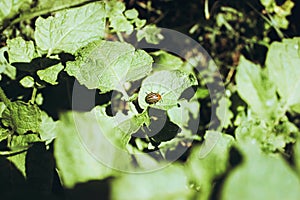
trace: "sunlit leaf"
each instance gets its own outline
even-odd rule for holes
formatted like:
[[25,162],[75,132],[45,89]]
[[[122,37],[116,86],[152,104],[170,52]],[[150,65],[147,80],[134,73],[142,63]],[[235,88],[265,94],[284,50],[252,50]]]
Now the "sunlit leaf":
[[96,3],[92,3],[78,8],[75,8],[58,12],[54,17],[51,16],[46,19],[40,17],[36,20],[36,24],[35,39],[38,47],[49,54],[54,53],[58,53],[62,51],[70,53],[74,53],[77,49],[86,45],[92,41],[98,40],[104,36],[105,20],[105,15],[104,5],[101,1]]
[[121,91],[125,96],[124,85],[125,82],[137,80],[147,75],[151,70],[153,59],[144,50],[135,50],[133,46],[127,43],[104,41],[97,41],[99,42],[90,43],[87,47],[80,50],[77,54],[76,61],[67,63],[66,71],[70,75],[75,76],[80,83],[83,84],[90,89],[99,88],[103,92],[114,90]]
[[239,94],[246,103],[250,106],[252,111],[265,120],[274,119],[278,113],[279,103],[278,105],[278,100],[276,96],[276,88],[273,82],[270,81],[265,71],[260,68],[260,66],[254,64],[247,60],[243,57],[241,57],[236,76],[237,89]]
[[186,73],[178,70],[170,71],[164,71],[159,71],[152,74],[143,80],[141,88],[139,94],[138,98],[139,104],[141,108],[145,108],[149,106],[149,105],[145,100],[146,95],[152,92],[157,93],[161,95],[161,100],[155,104],[151,106],[161,109],[166,110],[175,106],[177,106],[178,99],[183,91],[192,86],[198,84],[196,78],[191,74]]

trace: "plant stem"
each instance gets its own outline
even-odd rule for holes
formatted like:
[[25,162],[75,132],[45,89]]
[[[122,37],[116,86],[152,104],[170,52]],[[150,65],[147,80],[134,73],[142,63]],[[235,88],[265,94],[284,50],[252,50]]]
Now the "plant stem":
[[29,103],[34,104],[37,92],[37,89],[38,88],[34,87],[32,93],[31,99],[30,99]]
[[0,86],[0,99],[3,103],[4,101],[4,103],[7,107],[10,103],[10,101],[5,94],[2,88]]
[[124,42],[124,39],[121,33],[120,32],[116,32],[118,37],[121,42]]

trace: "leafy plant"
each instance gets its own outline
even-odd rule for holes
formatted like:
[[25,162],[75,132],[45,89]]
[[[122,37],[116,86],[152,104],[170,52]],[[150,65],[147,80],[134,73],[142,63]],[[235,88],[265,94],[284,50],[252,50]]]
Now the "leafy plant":
[[[205,0],[206,18],[215,18],[216,28],[211,29],[206,24],[204,31],[209,32],[211,41],[217,41],[224,27],[231,40],[242,39],[242,44],[246,46],[257,42],[267,48],[266,59],[262,62],[253,62],[256,58],[250,60],[240,52],[231,75],[225,73],[225,94],[210,89],[224,87],[223,83],[215,82],[219,76],[212,68],[212,64],[206,56],[194,49],[189,50],[185,59],[165,50],[139,49],[130,42],[134,37],[135,43],[143,40],[154,45],[160,44],[165,37],[159,28],[140,17],[140,10],[126,7],[125,3],[116,0],[91,2],[82,0],[58,2],[52,1],[5,0],[0,3],[0,27],[2,31],[0,55],[1,80],[0,85],[0,178],[1,198],[15,199],[33,196],[52,199],[77,198],[98,195],[106,199],[280,199],[296,199],[299,195],[300,148],[299,143],[299,123],[300,103],[299,88],[300,38],[283,39],[279,41],[270,41],[267,35],[271,28],[275,28],[279,36],[283,37],[280,29],[285,29],[294,3],[288,0],[280,6],[274,1],[259,1],[267,13],[263,18],[262,31],[258,37],[241,35],[233,31],[238,27],[253,26],[252,14],[247,15],[243,7],[221,7],[219,14],[211,15],[207,12],[209,2]],[[150,0],[147,6],[140,2],[140,7],[151,10],[152,6]],[[58,187],[62,187],[67,195],[60,194]],[[191,29],[191,33],[196,33],[199,25]],[[154,94],[156,99],[149,103]],[[205,66],[199,69],[198,65]]]

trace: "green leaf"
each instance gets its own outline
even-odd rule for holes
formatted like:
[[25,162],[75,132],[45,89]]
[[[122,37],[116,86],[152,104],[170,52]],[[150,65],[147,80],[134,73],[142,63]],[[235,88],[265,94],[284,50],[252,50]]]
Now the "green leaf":
[[11,133],[8,129],[1,127],[0,128],[0,142],[7,139],[8,137]]
[[292,109],[300,113],[300,110],[296,108],[299,107],[300,103],[300,78],[299,80],[300,74],[300,68],[298,67],[300,63],[300,38],[294,38],[292,39],[284,39],[283,42],[276,42],[272,43],[268,52],[266,60],[266,65],[270,75],[270,79],[275,83],[282,102],[285,104],[285,109]]
[[209,96],[209,90],[206,88],[197,88],[197,90],[195,94],[195,96],[199,99],[203,99]]
[[5,106],[4,102],[0,102],[0,117],[2,117],[2,114],[5,109],[6,109],[6,104]]
[[26,76],[20,80],[20,83],[23,87],[28,88],[32,88],[33,87],[35,82],[34,83],[34,78],[30,76]]
[[144,38],[145,38],[146,42],[153,44],[159,44],[159,43],[163,38],[163,37],[160,32],[162,31],[154,25],[147,25],[143,28],[138,30],[137,33],[137,40],[140,41]]
[[190,119],[190,113],[194,119],[197,119],[198,115],[199,117],[200,106],[199,102],[195,100],[196,101],[192,101],[188,102],[187,100],[179,100],[178,102],[180,106],[181,107],[174,107],[168,110],[167,111],[169,118],[170,116],[170,121],[171,121],[176,124],[181,128],[188,127],[188,123]]
[[90,43],[90,44],[77,52],[76,61],[72,62],[67,62],[66,72],[70,75],[75,76],[78,81],[90,89],[99,88],[102,93],[114,90],[121,91],[126,97],[127,95],[124,88],[124,83],[137,80],[147,75],[151,70],[153,59],[145,51],[141,50],[135,51],[134,47],[127,43],[104,41]]
[[37,94],[37,95],[35,99],[36,104],[38,105],[42,105],[43,101],[43,97],[41,93]]
[[190,183],[193,188],[199,192],[199,195],[197,199],[203,200],[208,199],[211,193],[214,179],[226,172],[227,167],[228,169],[229,161],[228,163],[230,147],[231,147],[233,143],[233,139],[231,136],[217,132],[211,131],[207,131],[205,135],[204,144],[198,148],[194,148],[187,162],[189,169],[189,177]]
[[[76,6],[81,5],[82,5],[87,2],[89,2],[89,0],[66,0],[62,1],[52,0],[39,0],[34,8],[31,9],[31,12],[35,11],[37,12],[41,10],[46,10],[50,12],[59,10]],[[28,14],[27,12],[26,14]]]
[[275,1],[273,0],[260,0],[261,4],[266,7],[268,7],[275,3]]
[[183,64],[183,61],[178,57],[166,52],[162,50],[160,50],[155,52],[151,54],[154,55],[155,65],[156,63],[155,69],[162,70],[173,70],[181,68]]
[[111,17],[110,20],[110,27],[112,27],[114,31],[119,32],[126,32],[127,34],[131,34],[133,30],[133,25],[127,20],[125,16],[121,15],[116,15],[118,16]]
[[19,37],[18,37],[11,40],[7,40],[8,51],[9,61],[11,63],[20,62],[24,62],[29,63],[33,58],[37,57],[37,54],[35,53],[35,49],[33,41],[25,41],[23,38]]
[[126,7],[124,3],[116,0],[110,0],[105,3],[105,9],[107,13],[108,18],[109,17],[113,17],[121,14],[121,16],[124,11],[125,11]]
[[142,126],[146,119],[146,117],[145,113],[138,115],[134,115],[130,112],[126,115],[120,112],[117,113],[116,116],[112,117],[108,117],[105,112],[104,108],[99,107],[95,107],[92,111],[95,115],[99,124],[102,124],[106,121],[107,124],[110,124],[110,126],[100,126],[105,130],[103,134],[104,134],[111,143],[115,146],[121,149],[126,150],[126,147],[130,139],[131,135],[132,134],[136,132]]
[[295,142],[295,137],[298,133],[297,127],[286,119],[283,119],[281,123],[277,125],[265,123],[263,121],[259,120],[244,119],[241,124],[235,131],[235,134],[237,141],[256,141],[260,146],[263,151],[270,152],[274,152],[278,150],[283,152],[287,144]]
[[111,199],[114,200],[122,199],[123,200],[141,200],[139,199],[148,200],[162,199],[167,200],[174,200],[191,199],[193,193],[187,188],[186,184],[186,178],[184,168],[179,165],[173,165],[168,167],[161,170],[150,173],[140,174],[127,174],[119,178],[115,179],[112,183]]
[[2,123],[6,126],[10,127],[19,134],[25,134],[27,131],[38,132],[40,126],[41,120],[41,112],[39,108],[35,105],[33,105],[27,104],[21,101],[17,101],[15,102],[11,102],[3,112],[2,115]]
[[[90,145],[97,144],[95,147],[95,151],[100,150],[100,153],[104,151],[110,151],[105,149],[105,147],[101,145],[101,141],[98,139],[89,144],[84,141],[80,132],[84,132],[87,133],[88,141],[91,141],[96,138],[97,134],[101,136],[98,131],[98,125],[96,121],[93,116],[89,114],[83,113],[68,112],[60,116],[61,124],[60,122],[57,131],[57,137],[54,144],[54,153],[61,178],[65,188],[73,188],[76,184],[86,182],[90,180],[100,180],[110,176],[113,174],[113,169],[106,167],[106,163],[102,164],[101,161],[97,160],[93,154],[95,152],[90,152],[87,148],[86,144]],[[111,159],[117,159],[112,157]],[[112,155],[110,153],[108,156]]]
[[298,177],[300,178],[300,139],[299,134],[296,141],[296,143],[293,148],[295,156],[294,157],[295,161],[296,169],[298,173]]
[[146,23],[147,21],[143,19],[144,20],[142,20],[138,18],[136,18],[135,20],[134,18],[135,25],[137,28],[138,29],[142,28]]
[[286,18],[285,17],[292,14],[292,8],[293,8],[295,4],[294,2],[290,0],[286,0],[282,5],[278,6],[277,5],[274,7],[274,11],[276,14],[274,17],[284,18],[286,21]]
[[[25,178],[26,176],[27,178],[27,173],[29,169],[29,165],[30,167],[34,164],[32,163],[27,163],[28,153],[28,151],[26,151],[32,143],[41,141],[37,134],[28,134],[26,135],[17,135],[19,136],[14,135],[11,140],[10,146],[11,152],[8,152],[12,155],[5,157],[9,160],[15,165]],[[38,156],[42,156],[40,155],[35,155]]]
[[4,55],[4,53],[8,51],[8,47],[3,47],[1,48],[0,49],[0,71],[1,75],[2,73],[6,75],[10,78],[14,80],[16,76],[16,68],[9,64]]
[[275,27],[278,27],[283,29],[287,29],[289,24],[288,18],[287,20],[285,17],[280,17],[282,16],[275,15],[273,18],[272,24],[273,23]]
[[23,177],[26,177],[26,157],[27,151],[24,151],[26,152],[15,154],[17,155],[13,155],[6,158],[13,163],[18,170],[22,173]]
[[[102,133],[106,140],[110,142],[110,145],[105,141],[99,137],[99,131],[98,134],[98,138],[94,139],[94,136],[89,139],[88,144],[98,143],[100,149],[102,145],[105,150],[102,150],[102,155],[98,155],[97,157],[101,157],[103,161],[105,161],[107,165],[112,167],[123,171],[127,171],[127,170],[136,172],[153,170],[153,168],[161,167],[160,165],[165,163],[159,163],[154,160],[147,153],[137,152],[135,150],[131,151],[128,148],[129,143],[132,134],[136,133],[149,119],[148,113],[144,112],[140,114],[136,114],[129,112],[125,115],[119,111],[114,117],[108,117],[105,112],[105,107],[95,107],[91,112],[96,116],[97,122],[101,128]],[[133,166],[131,160],[134,155],[137,166]],[[134,154],[129,157],[129,152]]]
[[221,122],[221,127],[223,128],[227,128],[232,125],[231,120],[234,116],[231,110],[230,109],[231,103],[230,99],[226,98],[227,97],[222,97],[219,102],[219,105],[216,110],[216,114],[218,118]]
[[274,84],[269,80],[267,75],[264,70],[263,70],[257,65],[247,60],[243,57],[241,57],[236,76],[237,90],[242,99],[250,106],[253,113],[257,114],[261,119],[268,120],[276,118],[278,113],[278,100],[276,96],[276,89]]
[[191,74],[190,74],[177,70],[173,71],[159,71],[154,73],[143,80],[139,94],[138,99],[139,104],[141,108],[145,108],[149,106],[149,105],[145,100],[146,95],[150,93],[150,92],[159,93],[162,97],[160,101],[153,105],[153,107],[166,110],[178,105],[177,104],[178,99],[183,91],[188,88],[194,85],[198,85],[196,78]]
[[41,114],[41,122],[39,130],[39,135],[40,133],[41,140],[46,141],[46,144],[49,144],[57,135],[57,129],[56,129],[58,125],[58,121],[54,122],[52,118],[48,116],[46,112],[42,111]]
[[259,200],[270,199],[276,200],[287,199],[298,199],[300,193],[299,189],[300,185],[299,179],[293,171],[279,155],[266,155],[259,151],[257,145],[250,141],[247,143],[243,143],[239,145],[244,157],[244,162],[230,173],[224,184],[222,194],[222,200],[233,200],[242,199],[249,200],[255,199]]
[[124,13],[127,18],[130,19],[134,19],[138,17],[138,11],[135,9],[129,9],[131,10],[126,10]]
[[38,70],[37,73],[37,74],[41,80],[45,80],[44,81],[53,85],[59,84],[58,83],[57,81],[56,83],[57,77],[60,71],[64,68],[62,64],[60,62],[59,64],[52,66],[42,70]]
[[24,135],[20,135],[16,136],[15,135],[12,137],[11,144],[11,149],[14,150],[19,148],[26,147],[35,142],[37,142],[41,141],[37,134],[28,134]]
[[3,23],[3,20],[6,18],[11,18],[15,15],[20,13],[20,11],[24,10],[28,10],[30,7],[31,2],[32,4],[32,0],[17,0],[11,1],[13,0],[1,0],[0,3],[0,27]]
[[96,2],[98,3],[93,3],[77,8],[66,10],[59,12],[53,17],[52,16],[45,19],[40,17],[36,20],[36,24],[35,39],[38,47],[43,51],[47,51],[49,56],[52,53],[58,53],[62,51],[70,53],[74,53],[77,49],[86,45],[92,41],[98,40],[104,36],[105,22],[105,18],[106,16],[103,2]]

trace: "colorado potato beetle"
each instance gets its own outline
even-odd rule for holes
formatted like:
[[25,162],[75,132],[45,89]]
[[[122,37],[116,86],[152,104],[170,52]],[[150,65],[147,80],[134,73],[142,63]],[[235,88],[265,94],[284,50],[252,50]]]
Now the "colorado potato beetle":
[[146,103],[150,104],[154,104],[161,100],[162,97],[161,96],[159,93],[150,92],[150,93],[146,95],[145,99]]

